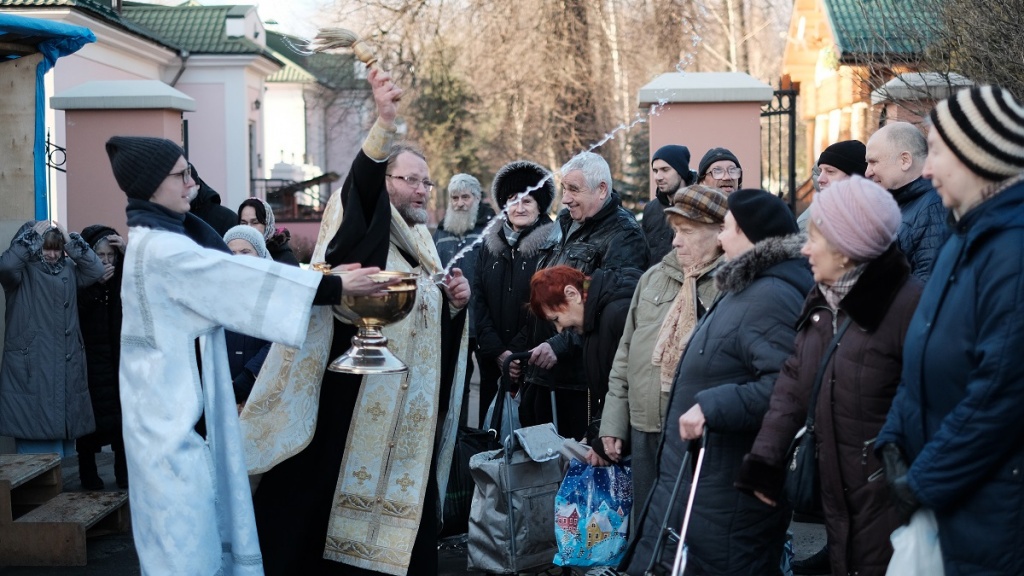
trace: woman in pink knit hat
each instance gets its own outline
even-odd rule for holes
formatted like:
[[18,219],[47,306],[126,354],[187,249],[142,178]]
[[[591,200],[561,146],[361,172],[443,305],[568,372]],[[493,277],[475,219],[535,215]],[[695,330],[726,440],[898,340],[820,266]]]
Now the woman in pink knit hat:
[[[745,457],[736,486],[773,506],[784,500],[788,448],[808,417],[816,381],[821,379],[813,406],[822,507],[828,539],[829,558],[832,574],[884,575],[892,552],[889,535],[900,523],[882,478],[882,463],[873,453],[873,442],[882,427],[900,381],[904,337],[923,287],[911,275],[907,260],[894,243],[901,219],[899,208],[888,190],[856,175],[818,192],[812,204],[808,239],[801,252],[808,257],[817,286],[808,295],[800,318],[794,354],[786,363],[774,387],[769,408],[751,452]],[[839,344],[825,361],[835,339]]]

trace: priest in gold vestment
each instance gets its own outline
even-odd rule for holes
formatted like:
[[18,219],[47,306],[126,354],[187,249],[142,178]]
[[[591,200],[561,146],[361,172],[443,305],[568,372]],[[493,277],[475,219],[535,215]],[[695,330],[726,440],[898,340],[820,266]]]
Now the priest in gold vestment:
[[322,311],[310,320],[306,343],[299,349],[274,346],[241,415],[249,473],[262,475],[253,499],[266,575],[437,574],[437,528],[450,464],[462,397],[466,357],[465,309],[470,295],[468,282],[456,268],[438,285],[432,277],[443,270],[426,224],[426,202],[432,187],[425,157],[412,146],[393,144],[400,91],[385,72],[370,70],[369,77],[379,115],[342,188],[328,203],[313,258],[335,266],[356,262],[419,275],[416,306],[404,320],[383,328],[391,350],[410,367],[407,374],[356,376],[325,371],[326,364],[348,348],[355,328]]

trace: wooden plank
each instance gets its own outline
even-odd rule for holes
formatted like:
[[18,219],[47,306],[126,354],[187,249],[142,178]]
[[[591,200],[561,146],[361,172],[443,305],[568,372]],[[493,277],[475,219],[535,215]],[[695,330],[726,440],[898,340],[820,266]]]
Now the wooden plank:
[[5,480],[9,482],[12,489],[16,488],[47,471],[56,468],[60,465],[61,459],[56,453],[51,454],[0,454],[0,480]]
[[15,523],[5,527],[0,525],[0,565],[13,566],[85,566],[87,562],[86,537],[86,530],[81,524],[63,523],[32,523],[19,525]]
[[0,456],[0,523],[9,522],[46,502],[62,491],[62,480],[59,457],[55,454],[43,454],[27,455],[7,454]]
[[128,492],[64,492],[42,505],[14,521],[15,528],[20,524],[47,523],[71,523],[78,524],[88,529],[112,512],[123,506],[128,500]]

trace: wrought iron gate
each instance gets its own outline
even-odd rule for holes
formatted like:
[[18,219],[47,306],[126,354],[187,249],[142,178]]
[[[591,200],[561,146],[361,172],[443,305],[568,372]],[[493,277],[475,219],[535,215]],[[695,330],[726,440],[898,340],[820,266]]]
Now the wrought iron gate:
[[797,196],[796,181],[796,111],[797,89],[779,89],[774,91],[773,99],[763,106],[761,111],[762,171],[762,187],[772,192],[786,200],[795,214]]

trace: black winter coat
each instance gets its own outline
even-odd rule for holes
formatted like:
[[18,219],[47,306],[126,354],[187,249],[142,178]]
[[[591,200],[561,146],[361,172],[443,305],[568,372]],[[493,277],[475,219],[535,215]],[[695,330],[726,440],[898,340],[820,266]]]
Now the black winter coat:
[[244,404],[251,392],[254,383],[269,352],[271,343],[264,340],[236,332],[225,330],[225,339],[228,355],[229,367],[232,378],[236,404]]
[[674,233],[666,218],[664,211],[671,203],[672,194],[666,195],[659,192],[654,199],[649,200],[644,207],[642,223],[642,228],[649,245],[650,255],[650,266],[660,262],[665,255],[672,250],[672,242],[674,238]]
[[190,202],[190,212],[204,221],[222,237],[231,228],[239,223],[238,214],[232,210],[221,205],[221,196],[203,181],[199,179],[199,190],[196,197]]
[[[612,190],[610,201],[591,218],[587,219],[579,228],[570,233],[573,221],[567,209],[562,210],[558,216],[556,234],[548,239],[538,270],[564,264],[577,269],[589,277],[600,268],[633,268],[644,270],[648,267],[650,253],[640,225],[631,213],[622,208],[618,194]],[[531,383],[579,390],[587,389],[581,363],[581,338],[573,330],[557,334],[547,321],[534,322],[531,347],[546,341],[558,357],[558,363],[553,370],[547,371],[531,366],[527,378]]]
[[948,237],[947,210],[943,207],[941,199],[928,179],[920,177],[912,182],[898,189],[891,191],[900,208],[902,221],[897,234],[897,244],[908,260],[912,274],[923,282],[928,280],[939,249]]
[[299,261],[295,255],[290,245],[290,233],[287,229],[281,228],[266,242],[267,249],[272,259],[276,262],[295,266],[299,266]]
[[900,380],[905,334],[923,289],[920,281],[912,277],[904,255],[894,246],[867,265],[850,292],[841,300],[836,321],[819,287],[813,288],[805,302],[799,326],[795,352],[786,363],[774,387],[770,407],[750,454],[745,459],[736,485],[742,489],[759,491],[780,502],[787,471],[787,451],[797,431],[805,424],[809,399],[822,358],[835,335],[833,330],[851,318],[851,324],[825,369],[815,410],[818,469],[833,574],[885,575],[892,551],[889,535],[900,525],[896,511],[891,505],[887,486],[880,474],[882,465],[873,452],[873,443],[884,423]]
[[632,268],[618,269],[598,269],[591,277],[584,306],[583,341],[583,359],[590,397],[590,419],[599,416],[608,388],[609,376],[623,331],[633,295],[642,272]]
[[[786,506],[771,507],[733,487],[743,456],[750,450],[764,416],[776,377],[794,348],[795,327],[804,298],[814,283],[806,261],[799,253],[804,237],[767,238],[739,257],[722,265],[714,277],[721,293],[695,329],[680,362],[671,393],[666,422],[675,422],[697,402],[706,418],[707,445],[686,540],[689,550],[687,574],[712,574],[716,576],[778,575],[790,510]],[[670,496],[681,470],[684,452],[695,451],[700,443],[682,441],[677,426],[665,426],[659,452],[658,476],[623,566],[631,576],[642,576],[652,558],[666,512],[669,527],[681,526],[696,456],[682,475],[683,484],[674,502]],[[676,548],[670,543],[664,547],[657,564],[670,571]]]
[[478,356],[482,362],[493,361],[507,349],[515,352],[527,350],[529,346],[527,327],[529,323],[530,280],[537,267],[540,256],[540,248],[556,226],[547,215],[541,215],[534,225],[522,231],[515,246],[510,246],[506,239],[502,225],[495,225],[486,235],[479,251],[474,269],[480,273],[474,274],[471,285],[471,309],[477,328]]
[[119,441],[122,427],[119,391],[119,367],[122,314],[120,291],[123,263],[119,260],[113,277],[105,283],[97,283],[79,290],[78,295],[79,320],[85,350],[88,386],[96,425],[96,431],[78,440],[101,446]]

